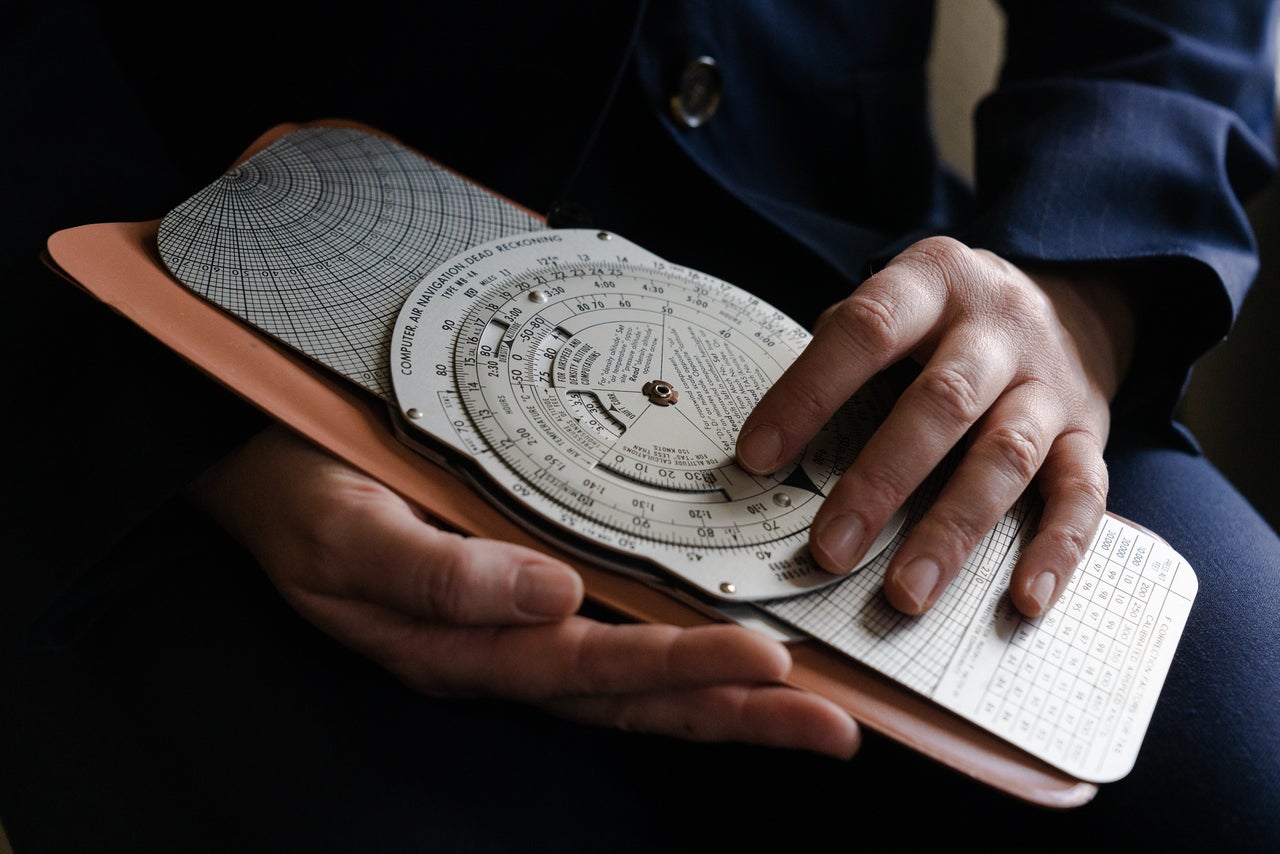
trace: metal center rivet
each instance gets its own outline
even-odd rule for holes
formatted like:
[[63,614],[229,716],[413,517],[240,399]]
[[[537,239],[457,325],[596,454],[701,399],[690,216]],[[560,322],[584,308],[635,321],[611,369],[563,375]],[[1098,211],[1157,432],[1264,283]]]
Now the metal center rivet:
[[642,393],[646,395],[651,403],[661,406],[668,406],[676,403],[679,398],[679,392],[669,383],[663,380],[647,381],[642,388]]

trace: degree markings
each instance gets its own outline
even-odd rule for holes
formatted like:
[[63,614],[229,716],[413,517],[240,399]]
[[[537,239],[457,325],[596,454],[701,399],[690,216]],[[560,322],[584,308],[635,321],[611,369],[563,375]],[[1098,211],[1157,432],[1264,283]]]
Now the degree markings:
[[[726,450],[734,436],[743,407],[724,394],[717,403],[725,405],[717,435],[691,413],[693,398],[663,409],[662,413],[705,441],[704,451],[696,451],[671,425],[645,430],[658,416],[657,407],[643,403],[620,435],[604,437],[582,425],[577,431],[559,423],[558,414],[570,412],[560,395],[589,394],[606,410],[610,396],[636,400],[636,385],[657,375],[698,377],[703,389],[730,382],[723,373],[734,363],[741,375],[760,385],[783,368],[744,328],[750,313],[735,305],[732,311],[707,311],[718,300],[714,289],[703,283],[697,288],[620,266],[609,269],[612,287],[598,291],[584,285],[603,268],[572,268],[546,275],[534,269],[518,275],[520,292],[529,292],[528,281],[553,281],[564,290],[551,301],[536,306],[533,315],[509,311],[511,289],[479,294],[460,340],[475,326],[509,322],[498,335],[507,349],[505,381],[520,405],[490,395],[488,383],[479,383],[479,397],[489,415],[480,426],[498,456],[542,485],[546,496],[561,502],[564,489],[599,522],[611,524],[611,513],[594,509],[601,503],[614,512],[625,510],[620,503],[639,484],[657,488],[660,496],[676,500],[695,494],[719,497],[721,503],[743,502],[779,485],[779,479],[753,477],[739,470]],[[616,370],[607,380],[587,366],[589,381],[560,384],[561,363],[570,344],[578,343],[576,355],[585,360],[603,358],[601,348],[591,344],[594,336],[612,340],[611,353],[621,348],[616,334],[642,338],[649,323],[656,327],[657,368],[633,372],[624,381]],[[609,477],[611,483],[596,483],[586,492],[570,484],[564,474],[542,470],[540,438],[561,451],[569,441],[587,452],[560,460]],[[687,357],[692,367],[681,373],[668,357],[673,321],[680,316],[683,334],[702,354]],[[666,465],[637,456],[644,441],[655,447],[667,437],[679,460]],[[526,367],[551,338],[556,353],[549,381]],[[663,514],[677,534],[680,528],[707,528],[680,522],[678,506]],[[458,367],[460,376],[473,367],[466,359],[475,349],[464,345]],[[735,518],[724,527],[734,539],[741,539],[741,520]],[[717,362],[708,349],[712,346],[732,355]],[[687,296],[685,305],[665,292],[674,287]],[[766,511],[751,522],[795,513]],[[664,289],[663,296],[644,292],[645,286]],[[482,331],[475,338],[492,340],[495,336]],[[582,327],[571,321],[584,319],[591,321]],[[629,287],[616,287],[630,275]],[[663,477],[645,476],[656,469]]]
[[[415,427],[430,436],[447,430],[446,444],[461,452],[525,512],[553,528],[656,562],[714,595],[748,599],[771,598],[835,582],[809,556],[806,533],[828,484],[848,466],[860,445],[856,411],[844,412],[810,444],[800,459],[770,476],[753,476],[738,466],[733,450],[744,417],[810,340],[807,331],[767,304],[725,282],[664,262],[614,235],[607,241],[591,230],[531,233],[522,243],[539,245],[510,251],[496,240],[441,268],[451,276],[430,275],[401,312],[395,382],[401,412],[419,411]],[[436,401],[454,401],[444,413]]]

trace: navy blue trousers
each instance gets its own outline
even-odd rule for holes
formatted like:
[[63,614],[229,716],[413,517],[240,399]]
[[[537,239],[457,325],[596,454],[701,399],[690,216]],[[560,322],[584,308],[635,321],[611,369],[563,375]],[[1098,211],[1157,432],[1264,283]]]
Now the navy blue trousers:
[[[1082,808],[1051,811],[1000,794],[870,733],[859,756],[849,762],[741,745],[704,745],[574,725],[510,703],[424,699],[309,626],[285,605],[252,560],[194,510],[175,499],[115,546],[14,638],[0,671],[0,816],[17,851],[239,851],[666,850],[776,839],[818,845],[829,829],[849,844],[894,846],[1019,839],[1057,850],[1088,844],[1117,849],[1142,844],[1179,850],[1213,844],[1235,851],[1273,850],[1280,839],[1280,539],[1206,459],[1181,447],[1130,443],[1120,436],[1110,452],[1112,509],[1165,535],[1197,570],[1201,588],[1135,769]],[[49,549],[45,561],[72,560],[67,550]]]

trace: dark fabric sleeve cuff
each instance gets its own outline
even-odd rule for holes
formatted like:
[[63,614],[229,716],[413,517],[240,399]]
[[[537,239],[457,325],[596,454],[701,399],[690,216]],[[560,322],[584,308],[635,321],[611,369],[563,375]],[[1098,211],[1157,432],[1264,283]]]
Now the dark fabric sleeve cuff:
[[1139,352],[1124,399],[1165,418],[1177,403],[1192,363],[1227,334],[1258,269],[1254,235],[1242,202],[1263,186],[1274,170],[1270,139],[1262,140],[1229,110],[1180,92],[1115,80],[1069,80],[1016,85],[1001,89],[984,101],[976,114],[978,215],[957,237],[1016,262],[1063,262],[1102,265],[1132,284],[1131,300],[1140,326]]

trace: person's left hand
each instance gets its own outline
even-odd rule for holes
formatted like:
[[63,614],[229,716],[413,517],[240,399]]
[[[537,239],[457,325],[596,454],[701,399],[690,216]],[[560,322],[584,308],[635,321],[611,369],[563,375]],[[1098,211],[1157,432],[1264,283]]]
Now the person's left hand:
[[743,425],[737,446],[739,462],[751,472],[770,473],[795,457],[837,409],[876,374],[909,356],[923,367],[824,502],[811,527],[811,550],[821,567],[838,574],[856,565],[878,532],[955,446],[964,454],[936,500],[905,538],[887,567],[884,590],[891,604],[909,614],[922,614],[934,605],[974,549],[1034,479],[1045,502],[1039,529],[1015,566],[1010,592],[1017,609],[1029,617],[1041,616],[1059,596],[1091,543],[1105,509],[1108,484],[1103,452],[1110,426],[1109,405],[1127,368],[1134,333],[1130,311],[1123,295],[1094,271],[1025,271],[993,254],[944,238],[928,238],[911,246],[823,315],[807,348],[761,400]]
[[792,663],[786,645],[740,625],[715,624],[686,627],[595,620],[579,613],[585,586],[573,568],[543,552],[520,545],[440,530],[398,494],[278,426],[268,428],[199,479],[188,493],[256,556],[277,588],[298,613],[340,642],[367,656],[419,693],[440,697],[478,696],[524,702],[577,721],[701,741],[738,741],[850,757],[860,744],[859,726],[845,711],[826,698],[784,684]]

